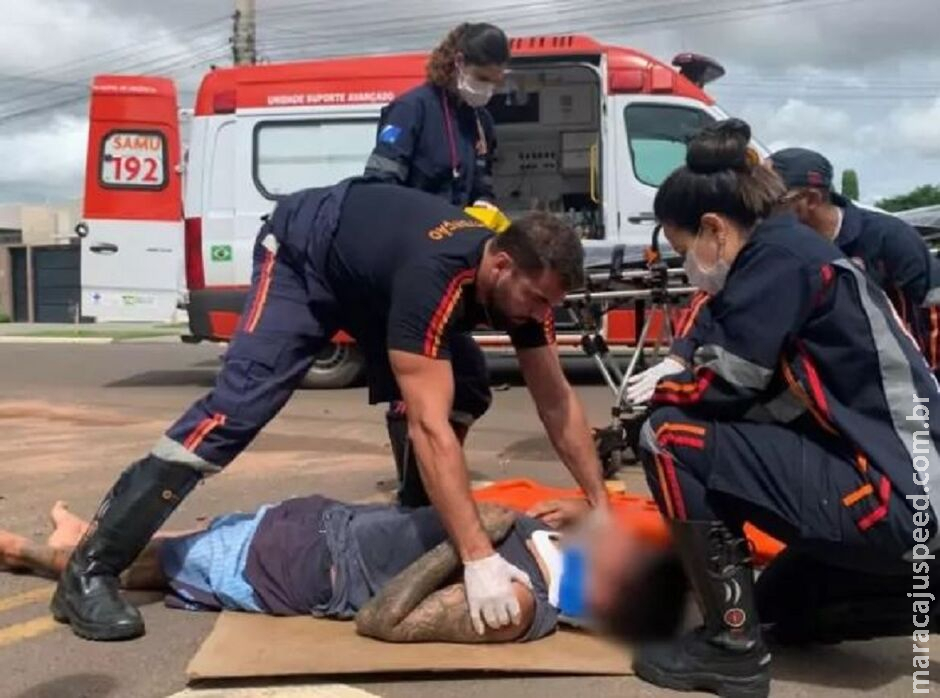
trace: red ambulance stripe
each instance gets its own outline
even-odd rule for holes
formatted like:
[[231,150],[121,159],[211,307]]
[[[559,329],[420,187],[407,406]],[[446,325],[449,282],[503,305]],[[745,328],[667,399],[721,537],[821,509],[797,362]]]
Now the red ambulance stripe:
[[275,259],[275,255],[272,251],[267,251],[259,282],[259,287],[248,316],[245,329],[247,333],[253,333],[256,328],[261,316],[269,292]]
[[442,335],[452,314],[454,308],[461,295],[464,285],[472,281],[476,273],[476,269],[468,269],[457,274],[450,282],[433,315],[426,333],[424,348],[425,355],[431,358],[436,358]]
[[882,476],[879,488],[879,497],[881,505],[858,522],[858,526],[861,531],[866,531],[871,528],[874,524],[886,517],[888,511],[889,499],[891,488],[891,484],[887,477]]

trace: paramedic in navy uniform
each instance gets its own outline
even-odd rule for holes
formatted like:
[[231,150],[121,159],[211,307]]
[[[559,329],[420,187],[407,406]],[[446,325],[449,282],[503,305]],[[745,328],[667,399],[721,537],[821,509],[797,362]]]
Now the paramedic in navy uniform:
[[[639,677],[665,688],[747,697],[768,695],[770,656],[762,636],[761,621],[803,635],[821,621],[821,606],[842,606],[842,624],[851,632],[852,608],[908,602],[905,593],[890,595],[891,579],[911,574],[917,543],[936,545],[940,420],[927,424],[925,415],[940,402],[940,389],[918,348],[878,285],[823,237],[777,207],[786,187],[749,147],[750,128],[731,119],[708,128],[690,142],[686,165],[670,175],[657,193],[653,209],[673,249],[683,255],[690,281],[712,297],[700,312],[679,372],[659,379],[641,435],[641,454],[648,481],[701,603],[704,626],[672,643],[642,646],[633,665]],[[749,550],[741,528],[747,520],[788,545],[754,584]],[[878,632],[869,614],[869,631]]]
[[330,187],[305,190],[281,199],[258,234],[254,250],[252,284],[241,319],[213,390],[191,406],[144,457],[129,466],[112,487],[61,577],[51,606],[56,619],[70,623],[75,634],[94,640],[130,639],[145,632],[140,612],[119,595],[118,578],[180,502],[206,476],[222,470],[243,451],[289,399],[319,352],[340,329],[348,331],[365,354],[370,381],[369,400],[371,404],[405,401],[408,431],[415,446],[420,476],[462,562],[468,608],[476,630],[505,627],[520,617],[513,582],[529,585],[529,577],[500,556],[489,541],[473,501],[462,443],[468,428],[489,409],[490,392],[479,393],[478,365],[454,350],[454,343],[479,324],[507,333],[515,347],[521,371],[547,435],[559,455],[600,515],[607,511],[607,496],[584,408],[563,373],[555,341],[551,310],[583,279],[583,249],[576,231],[548,213],[528,213],[498,235],[461,209],[422,191],[354,178]]
[[[510,55],[509,43],[504,33],[494,25],[482,24],[462,24],[453,30],[433,52],[428,63],[426,82],[397,98],[383,110],[378,129],[377,144],[366,165],[366,175],[384,181],[422,190],[443,198],[455,206],[492,206],[495,202],[491,168],[496,144],[492,117],[485,108],[503,77]],[[394,402],[385,416],[399,478],[399,501],[406,506],[423,506],[429,503],[420,479],[416,474],[413,452],[408,441],[402,402]],[[452,350],[485,368],[485,359],[472,337],[468,335],[452,342]],[[484,370],[478,374],[483,382],[476,389],[481,393],[488,392],[488,375]]]

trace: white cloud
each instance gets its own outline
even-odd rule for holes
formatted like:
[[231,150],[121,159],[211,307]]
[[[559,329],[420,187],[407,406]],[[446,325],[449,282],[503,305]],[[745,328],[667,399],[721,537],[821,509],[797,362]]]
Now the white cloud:
[[821,149],[823,145],[831,147],[834,142],[844,141],[847,146],[852,141],[852,120],[847,112],[812,104],[796,99],[787,99],[781,107],[765,103],[746,105],[741,112],[741,117],[750,122],[758,139],[772,150],[793,146],[797,146]]
[[940,96],[933,103],[926,107],[906,106],[895,110],[891,115],[890,121],[892,128],[895,132],[900,145],[919,155],[926,157],[940,157]]
[[59,115],[47,122],[43,127],[24,132],[0,134],[0,162],[4,163],[0,171],[0,185],[15,185],[24,182],[46,183],[54,189],[83,179],[88,130],[88,120],[68,115]]

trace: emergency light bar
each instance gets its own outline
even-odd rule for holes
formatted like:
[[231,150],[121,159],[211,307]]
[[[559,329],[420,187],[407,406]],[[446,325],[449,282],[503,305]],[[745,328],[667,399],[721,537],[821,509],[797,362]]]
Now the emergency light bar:
[[683,53],[678,55],[672,60],[672,65],[678,68],[680,73],[694,84],[701,88],[725,75],[725,69],[714,59],[694,53]]

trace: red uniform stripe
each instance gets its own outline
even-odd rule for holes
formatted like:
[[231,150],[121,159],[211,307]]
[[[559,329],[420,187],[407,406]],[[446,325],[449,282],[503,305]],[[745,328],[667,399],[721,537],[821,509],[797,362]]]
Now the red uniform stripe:
[[890,491],[891,491],[891,484],[887,477],[882,476],[879,488],[879,498],[881,502],[880,506],[859,521],[858,526],[861,531],[866,531],[871,528],[874,524],[886,517],[888,511]]
[[662,457],[657,454],[653,456],[657,467],[658,479],[660,486],[662,496],[666,509],[667,518],[675,518],[675,510],[665,471]]
[[801,359],[809,384],[813,399],[823,415],[828,421],[830,418],[830,412],[829,408],[818,373],[812,361],[806,353],[801,350]]
[[679,383],[675,381],[661,381],[658,385],[652,401],[667,404],[688,404],[698,402],[713,381],[714,373],[709,370],[702,370],[700,376],[696,381],[688,383]]
[[224,425],[226,419],[225,415],[217,413],[213,417],[204,419],[196,428],[184,442],[184,448],[190,451],[195,451],[209,433],[218,426]]
[[678,333],[679,338],[686,337],[694,325],[696,319],[702,308],[709,299],[709,295],[704,292],[698,292],[693,298],[687,315],[683,324]]
[[673,509],[673,517],[683,521],[687,519],[687,515],[681,490],[678,480],[673,459],[669,454],[661,454],[660,456],[666,476],[668,484],[668,489],[671,494]]
[[682,446],[699,450],[704,450],[705,446],[704,439],[691,436],[674,433],[666,433],[659,439],[659,443],[664,446],[674,445],[678,446]]
[[432,358],[437,356],[441,337],[444,331],[459,297],[462,292],[463,286],[473,280],[476,273],[476,269],[469,269],[461,272],[452,278],[433,315],[426,332],[424,348],[424,354]]
[[554,344],[556,339],[555,328],[554,312],[550,310],[547,314],[543,325],[546,339],[549,344]]
[[930,368],[937,370],[940,366],[940,307],[933,305],[930,309]]
[[263,265],[257,291],[247,318],[245,329],[246,332],[251,333],[255,330],[259,321],[268,296],[275,260],[275,255],[272,251],[268,250]]

